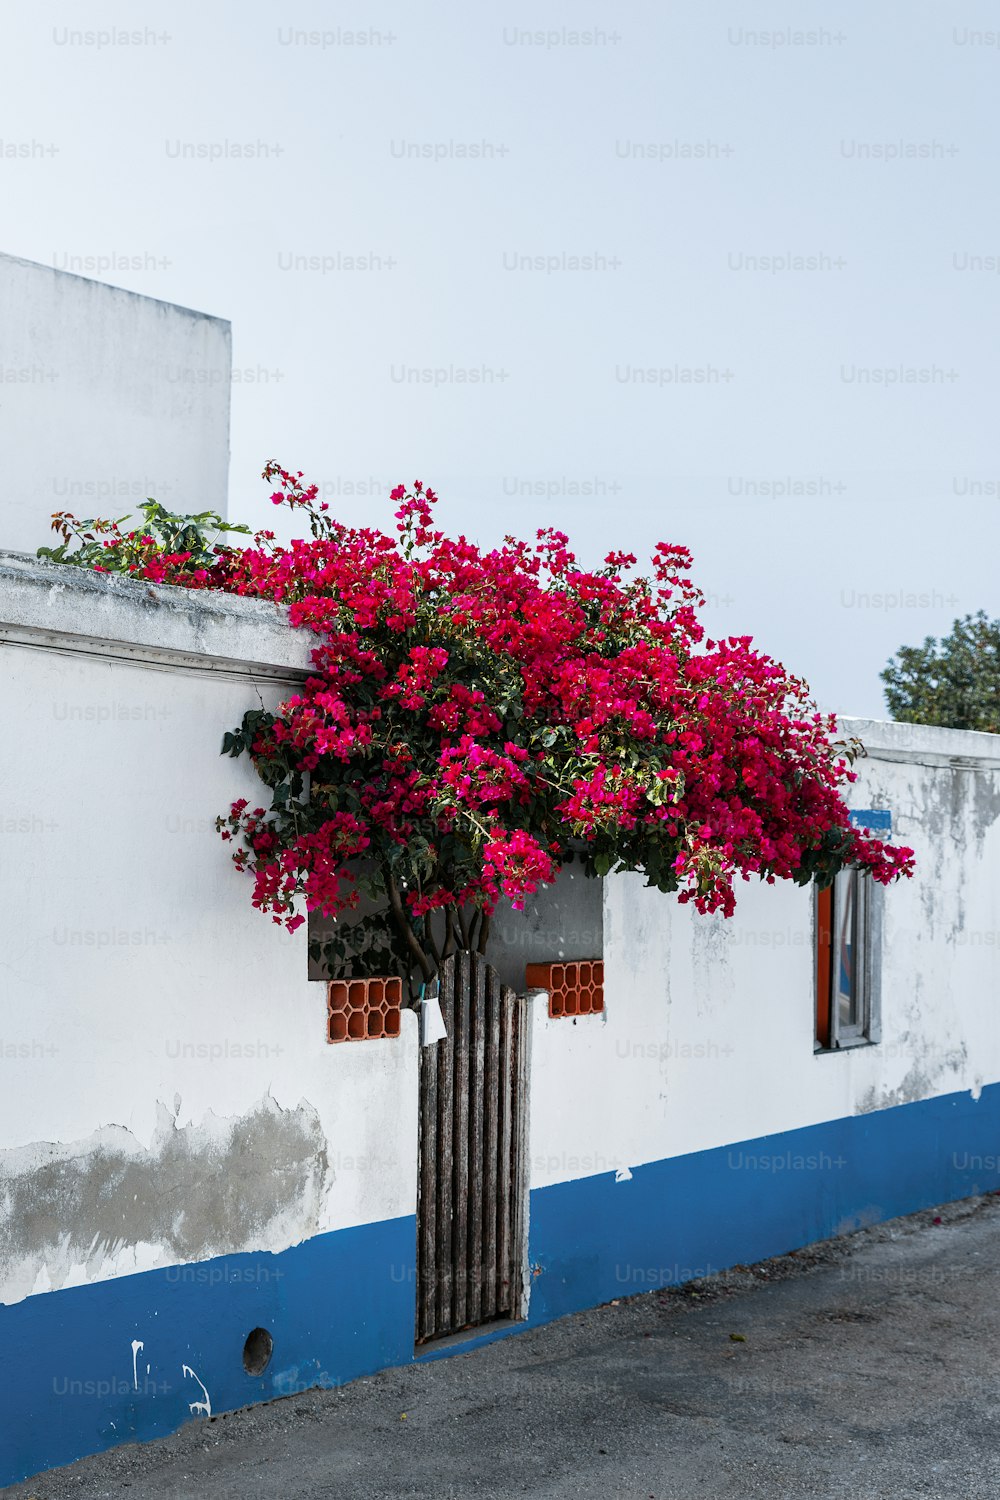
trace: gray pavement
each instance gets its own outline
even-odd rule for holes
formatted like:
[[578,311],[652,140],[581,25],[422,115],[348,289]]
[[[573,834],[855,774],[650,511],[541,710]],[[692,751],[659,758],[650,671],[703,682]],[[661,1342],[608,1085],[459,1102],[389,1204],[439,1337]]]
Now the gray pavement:
[[113,1451],[5,1490],[10,1500],[94,1500],[130,1495],[157,1500],[255,1500],[274,1497],[343,1497],[347,1500],[457,1500],[528,1496],[543,1500],[801,1500],[1000,1499],[1000,1196],[960,1202],[678,1289],[621,1301],[450,1359],[394,1370],[331,1392],[314,1392],[189,1426],[170,1439]]

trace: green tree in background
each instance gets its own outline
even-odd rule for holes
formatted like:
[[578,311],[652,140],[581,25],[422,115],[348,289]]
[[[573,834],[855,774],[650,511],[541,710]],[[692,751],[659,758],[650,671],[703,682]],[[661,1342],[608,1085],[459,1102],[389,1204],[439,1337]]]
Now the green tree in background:
[[955,621],[950,635],[942,638],[927,637],[921,647],[902,646],[880,674],[889,711],[897,721],[1000,733],[1000,619],[991,621],[983,610]]

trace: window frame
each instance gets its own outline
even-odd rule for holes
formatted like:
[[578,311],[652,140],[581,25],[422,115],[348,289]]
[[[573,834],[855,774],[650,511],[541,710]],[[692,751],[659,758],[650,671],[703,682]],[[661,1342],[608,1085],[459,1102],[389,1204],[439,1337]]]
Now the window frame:
[[814,1001],[814,1051],[818,1054],[841,1052],[861,1046],[877,1045],[881,1040],[881,968],[884,888],[872,880],[870,873],[857,867],[848,867],[854,881],[854,921],[853,946],[857,954],[859,989],[859,1021],[846,1027],[841,1023],[833,978],[834,936],[839,920],[840,905],[835,884],[815,892],[813,905]]

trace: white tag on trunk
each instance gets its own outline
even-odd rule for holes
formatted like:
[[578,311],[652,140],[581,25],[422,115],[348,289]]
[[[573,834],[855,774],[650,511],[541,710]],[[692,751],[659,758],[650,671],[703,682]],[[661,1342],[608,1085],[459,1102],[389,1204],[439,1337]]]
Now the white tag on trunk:
[[421,1045],[428,1046],[446,1038],[447,1032],[439,1002],[439,991],[436,982],[433,987],[433,992],[422,997],[420,1007],[420,1023]]

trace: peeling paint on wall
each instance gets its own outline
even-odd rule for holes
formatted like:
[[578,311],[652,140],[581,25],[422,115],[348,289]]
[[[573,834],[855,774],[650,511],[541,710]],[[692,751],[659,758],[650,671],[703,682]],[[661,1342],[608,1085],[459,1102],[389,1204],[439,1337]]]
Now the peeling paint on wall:
[[735,978],[731,961],[732,920],[717,913],[703,917],[691,927],[692,961],[698,1017],[710,1018],[733,1001],[735,990]]
[[935,1052],[925,1045],[921,1049],[921,1055],[913,1060],[905,1075],[896,1087],[870,1088],[858,1098],[854,1113],[862,1114],[895,1107],[948,1091],[952,1083],[960,1080],[968,1066],[968,1048],[962,1044],[943,1053]]
[[[933,774],[913,773],[911,780],[911,795],[915,810],[913,819],[918,841],[918,858],[926,862],[921,883],[921,896],[927,933],[933,937],[940,930],[953,938],[965,928],[966,885],[977,863],[982,862],[986,838],[1000,817],[1000,774],[984,769],[954,768]],[[941,871],[948,870],[948,879],[940,879]],[[934,861],[930,869],[925,867],[928,860]],[[932,870],[938,872],[938,879],[933,878]]]
[[67,1143],[39,1142],[0,1154],[0,1300],[13,1303],[32,1293],[109,1274],[105,1263],[124,1257],[145,1266],[195,1262],[226,1253],[282,1248],[317,1232],[328,1166],[326,1143],[316,1110],[306,1100],[284,1111],[268,1095],[244,1115],[220,1119],[210,1111],[200,1123],[179,1126],[173,1114],[160,1103],[154,1137],[148,1149],[124,1126],[106,1124],[83,1140]]

